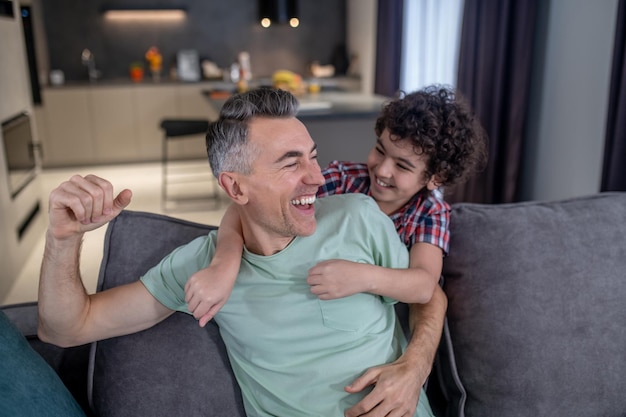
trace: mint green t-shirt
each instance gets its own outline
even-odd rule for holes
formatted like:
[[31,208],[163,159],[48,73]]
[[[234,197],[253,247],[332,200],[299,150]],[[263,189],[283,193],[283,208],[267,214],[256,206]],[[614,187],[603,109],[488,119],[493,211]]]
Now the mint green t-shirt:
[[[380,210],[372,199],[362,194],[347,194],[328,197],[315,201],[317,228],[312,236],[295,238],[285,249],[271,256],[260,256],[244,250],[240,271],[235,285],[228,301],[215,317],[227,349],[234,372],[242,391],[247,416],[343,416],[345,411],[364,397],[370,390],[355,394],[346,393],[344,388],[369,368],[394,361],[399,356],[406,343],[393,309],[393,301],[368,293],[361,293],[339,299],[323,301],[312,294],[306,280],[309,269],[323,260],[342,259],[394,268],[408,268],[408,251],[400,240],[390,219]],[[177,249],[142,277],[142,281],[151,293],[168,308],[189,313],[184,298],[184,285],[191,274],[207,266],[215,251],[216,233],[212,232]],[[422,392],[416,416],[431,416],[426,395]]]

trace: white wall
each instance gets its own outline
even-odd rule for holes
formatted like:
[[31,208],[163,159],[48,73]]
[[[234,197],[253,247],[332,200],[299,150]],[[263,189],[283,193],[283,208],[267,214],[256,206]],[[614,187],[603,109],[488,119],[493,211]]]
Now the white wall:
[[21,109],[30,108],[29,90],[28,81],[25,76],[26,72],[25,62],[26,62],[24,45],[21,30],[21,22],[19,19],[19,9],[16,2],[13,2],[15,17],[0,17],[0,39],[2,39],[0,46],[0,85],[1,98],[0,99],[0,118],[4,119],[9,116],[18,113]]
[[537,54],[534,64],[529,128],[527,134],[526,163],[524,167],[523,198],[527,200],[554,200],[597,193],[600,187],[610,75],[618,0],[551,0],[543,3],[540,15],[540,24],[546,27],[537,40]]
[[[0,147],[0,302],[14,281],[34,245],[41,237],[44,229],[43,220],[43,214],[46,209],[46,202],[41,202],[40,209],[40,214],[21,239],[18,239],[17,230],[18,225],[22,223],[33,208],[40,196],[40,181],[38,177],[32,182],[12,200],[9,190],[6,173],[6,164],[3,146]],[[13,2],[15,18],[0,17],[0,120],[5,120],[25,111],[32,113],[26,58],[19,9],[17,2]],[[36,135],[36,129],[34,122],[31,127]],[[0,146],[3,139],[0,132]]]

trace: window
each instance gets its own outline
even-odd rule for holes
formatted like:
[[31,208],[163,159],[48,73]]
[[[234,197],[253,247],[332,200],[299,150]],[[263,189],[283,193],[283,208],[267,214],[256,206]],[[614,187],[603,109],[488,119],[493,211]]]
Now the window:
[[401,90],[408,92],[414,91],[431,84],[445,84],[456,87],[459,50],[462,23],[464,0],[404,0],[403,45],[400,86]]

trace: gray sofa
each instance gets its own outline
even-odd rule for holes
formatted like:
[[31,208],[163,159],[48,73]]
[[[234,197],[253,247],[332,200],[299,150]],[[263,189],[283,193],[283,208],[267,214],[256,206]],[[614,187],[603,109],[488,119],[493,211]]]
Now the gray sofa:
[[[626,193],[605,193],[587,197],[555,202],[535,202],[500,205],[455,204],[451,221],[451,251],[444,264],[444,288],[449,298],[447,323],[427,390],[437,416],[499,417],[518,416],[626,416]],[[36,305],[5,306],[4,310],[40,355],[44,357],[90,416],[244,416],[240,394],[216,326],[213,322],[201,330],[193,318],[179,312],[153,328],[140,333],[65,350],[38,341],[35,333]],[[99,290],[131,281],[175,247],[212,228],[154,214],[126,211],[109,225],[100,275]],[[405,321],[405,306],[398,306],[398,312]]]

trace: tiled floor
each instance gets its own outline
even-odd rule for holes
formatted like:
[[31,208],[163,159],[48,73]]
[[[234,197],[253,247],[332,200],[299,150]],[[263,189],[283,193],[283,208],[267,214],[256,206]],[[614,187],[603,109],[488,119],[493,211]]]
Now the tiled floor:
[[[42,201],[47,201],[49,193],[62,182],[68,179],[74,174],[94,174],[109,180],[119,192],[126,187],[133,191],[133,198],[128,210],[145,211],[160,213],[201,223],[218,225],[227,204],[227,199],[220,191],[221,198],[218,204],[207,200],[173,207],[169,206],[165,213],[161,203],[161,164],[134,164],[130,165],[102,166],[75,169],[45,170],[41,173],[42,183]],[[44,246],[43,235],[9,293],[0,301],[0,305],[36,301],[39,272]],[[106,228],[104,227],[85,235],[81,259],[81,272],[87,292],[95,292],[102,253],[102,244]],[[194,170],[198,172],[210,172],[206,160],[181,163],[173,167],[172,172],[179,170]],[[216,184],[207,175],[204,184],[192,183],[181,186],[187,188],[212,187]]]

